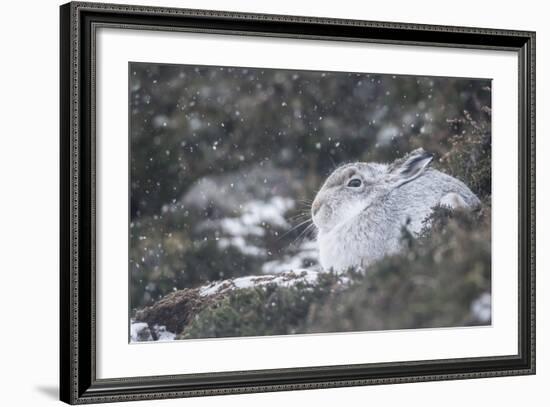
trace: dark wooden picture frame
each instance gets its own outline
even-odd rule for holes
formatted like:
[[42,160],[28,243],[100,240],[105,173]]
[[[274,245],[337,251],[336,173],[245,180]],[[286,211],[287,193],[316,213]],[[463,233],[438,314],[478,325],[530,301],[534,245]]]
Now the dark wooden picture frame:
[[[325,388],[332,387],[531,374],[535,373],[535,32],[348,20],[148,7],[75,2],[63,5],[60,10],[61,31],[60,46],[61,193],[60,290],[60,390],[61,400],[73,404],[289,390]],[[104,379],[96,378],[95,257],[95,55],[94,42],[95,28],[107,26],[139,30],[161,30],[327,40],[512,51],[517,52],[519,63],[519,230],[518,242],[519,252],[519,354],[508,356],[329,366],[195,374]]]

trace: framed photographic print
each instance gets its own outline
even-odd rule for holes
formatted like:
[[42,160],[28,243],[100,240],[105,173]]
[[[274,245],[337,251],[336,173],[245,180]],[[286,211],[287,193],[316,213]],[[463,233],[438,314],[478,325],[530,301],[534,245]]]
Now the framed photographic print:
[[535,373],[535,36],[533,32],[86,3],[61,5],[61,400],[71,404],[531,374]]

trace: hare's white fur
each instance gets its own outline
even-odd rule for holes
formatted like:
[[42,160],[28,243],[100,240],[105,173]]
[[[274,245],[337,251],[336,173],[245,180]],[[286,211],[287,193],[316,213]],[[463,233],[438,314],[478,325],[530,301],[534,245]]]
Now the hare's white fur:
[[[338,168],[329,176],[316,196],[312,206],[312,219],[318,229],[317,240],[319,248],[321,267],[341,271],[354,267],[366,267],[385,256],[398,252],[402,247],[403,226],[414,236],[425,226],[424,222],[436,205],[473,209],[481,203],[474,193],[461,181],[429,167],[432,157],[420,148],[391,164],[365,163],[346,164]],[[361,186],[349,187],[349,183],[354,177],[361,181]]]

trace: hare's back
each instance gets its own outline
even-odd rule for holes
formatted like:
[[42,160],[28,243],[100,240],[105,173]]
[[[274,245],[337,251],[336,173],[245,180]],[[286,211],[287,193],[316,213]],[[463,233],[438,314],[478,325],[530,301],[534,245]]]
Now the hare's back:
[[458,195],[470,206],[474,206],[478,204],[479,200],[475,194],[460,180],[435,169],[429,169],[423,175],[401,187],[399,191],[405,201],[412,201],[419,200],[425,203],[435,205],[446,195],[450,193],[454,193]]
[[461,181],[453,177],[434,169],[429,169],[426,173],[414,180],[400,187],[392,200],[398,216],[403,224],[407,224],[409,229],[414,232],[419,232],[422,228],[424,224],[424,220],[430,215],[434,207],[438,205],[444,204],[448,201],[457,199],[461,202],[460,206],[464,206],[472,209],[478,206],[480,201],[474,193]]

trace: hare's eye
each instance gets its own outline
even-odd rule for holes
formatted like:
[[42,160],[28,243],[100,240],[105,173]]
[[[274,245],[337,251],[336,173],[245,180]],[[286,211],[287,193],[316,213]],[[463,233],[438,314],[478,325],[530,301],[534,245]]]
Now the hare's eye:
[[347,185],[349,187],[356,188],[361,186],[362,185],[362,181],[360,179],[356,178],[354,178],[349,181]]

